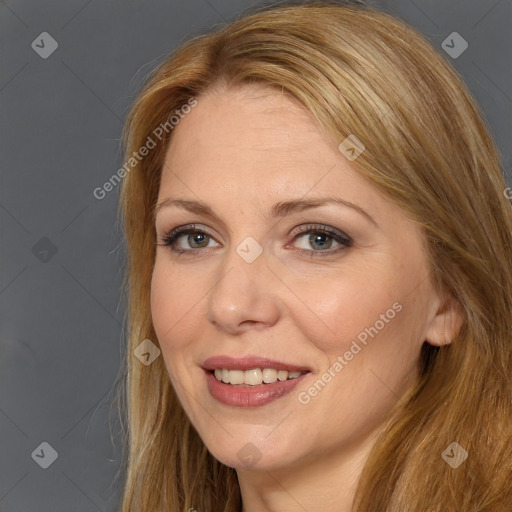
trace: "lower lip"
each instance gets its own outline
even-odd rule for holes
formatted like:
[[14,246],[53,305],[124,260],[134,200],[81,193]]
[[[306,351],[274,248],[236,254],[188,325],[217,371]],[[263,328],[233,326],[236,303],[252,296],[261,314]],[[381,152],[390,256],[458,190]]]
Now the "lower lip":
[[211,396],[221,403],[231,406],[246,408],[263,406],[276,400],[284,396],[293,390],[309,373],[304,374],[297,378],[284,381],[277,381],[273,383],[254,386],[235,386],[221,382],[209,371],[205,371],[207,379],[208,388]]

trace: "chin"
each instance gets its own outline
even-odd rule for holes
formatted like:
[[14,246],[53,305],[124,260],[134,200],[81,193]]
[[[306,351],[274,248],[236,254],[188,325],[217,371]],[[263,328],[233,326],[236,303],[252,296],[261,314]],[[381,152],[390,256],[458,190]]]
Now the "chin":
[[[287,450],[287,446],[282,442],[282,438],[272,441],[264,438],[268,436],[268,429],[260,435],[254,435],[255,426],[248,426],[248,429],[242,429],[239,436],[235,435],[232,437],[224,431],[219,435],[223,436],[220,442],[218,437],[214,439],[203,438],[203,441],[212,455],[224,465],[240,470],[268,471],[276,469],[284,464],[291,463],[294,461],[288,461],[291,452]],[[227,427],[228,431],[232,431],[232,427]]]

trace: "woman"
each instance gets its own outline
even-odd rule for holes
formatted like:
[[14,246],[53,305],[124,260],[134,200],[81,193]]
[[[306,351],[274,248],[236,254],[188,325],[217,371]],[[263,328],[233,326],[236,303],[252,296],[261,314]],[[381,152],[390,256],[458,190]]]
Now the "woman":
[[121,203],[127,241],[130,342],[126,367],[128,372],[129,448],[122,512],[307,510],[377,512],[512,511],[512,381],[512,213],[497,151],[474,101],[453,69],[424,38],[402,22],[369,7],[316,2],[262,9],[183,45],[152,74],[129,114],[124,135],[127,159],[136,154],[138,160],[124,178]]

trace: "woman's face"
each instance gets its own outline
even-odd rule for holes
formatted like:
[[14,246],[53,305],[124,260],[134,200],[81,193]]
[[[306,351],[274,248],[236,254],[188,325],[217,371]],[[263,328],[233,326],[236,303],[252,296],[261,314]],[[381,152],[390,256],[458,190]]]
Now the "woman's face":
[[[432,287],[418,227],[350,166],[351,162],[320,130],[304,109],[281,93],[259,87],[245,87],[238,90],[210,92],[198,98],[198,105],[175,127],[165,161],[159,193],[156,220],[158,246],[151,287],[152,318],[166,366],[183,407],[209,450],[222,462],[237,469],[270,470],[305,462],[310,465],[328,453],[341,457],[362,447],[381,426],[386,414],[413,381],[422,344],[427,338],[436,343],[439,300]],[[185,227],[170,247],[162,244],[168,232],[179,227]],[[218,381],[210,369],[217,368],[217,376],[229,382]],[[331,201],[326,198],[336,198],[355,207]],[[286,370],[306,373],[287,375]],[[312,207],[311,200],[323,203]]]

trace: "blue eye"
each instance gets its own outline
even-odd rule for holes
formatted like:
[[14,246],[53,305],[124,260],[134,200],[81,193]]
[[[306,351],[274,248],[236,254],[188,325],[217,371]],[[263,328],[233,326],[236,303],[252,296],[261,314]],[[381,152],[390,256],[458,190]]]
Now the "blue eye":
[[[352,246],[353,240],[347,235],[342,232],[324,225],[308,225],[306,226],[301,226],[301,230],[295,233],[294,241],[302,238],[308,236],[306,242],[310,248],[319,247],[320,250],[313,250],[303,247],[297,249],[302,252],[310,252],[312,257],[333,254]],[[169,247],[172,252],[179,254],[187,253],[188,255],[195,256],[199,255],[201,249],[212,248],[209,244],[213,239],[209,232],[194,225],[185,225],[177,228],[171,231],[161,238],[164,244],[156,244]],[[183,248],[178,245],[179,242],[183,237],[190,248]],[[330,250],[333,244],[333,241],[341,246],[334,250]]]

